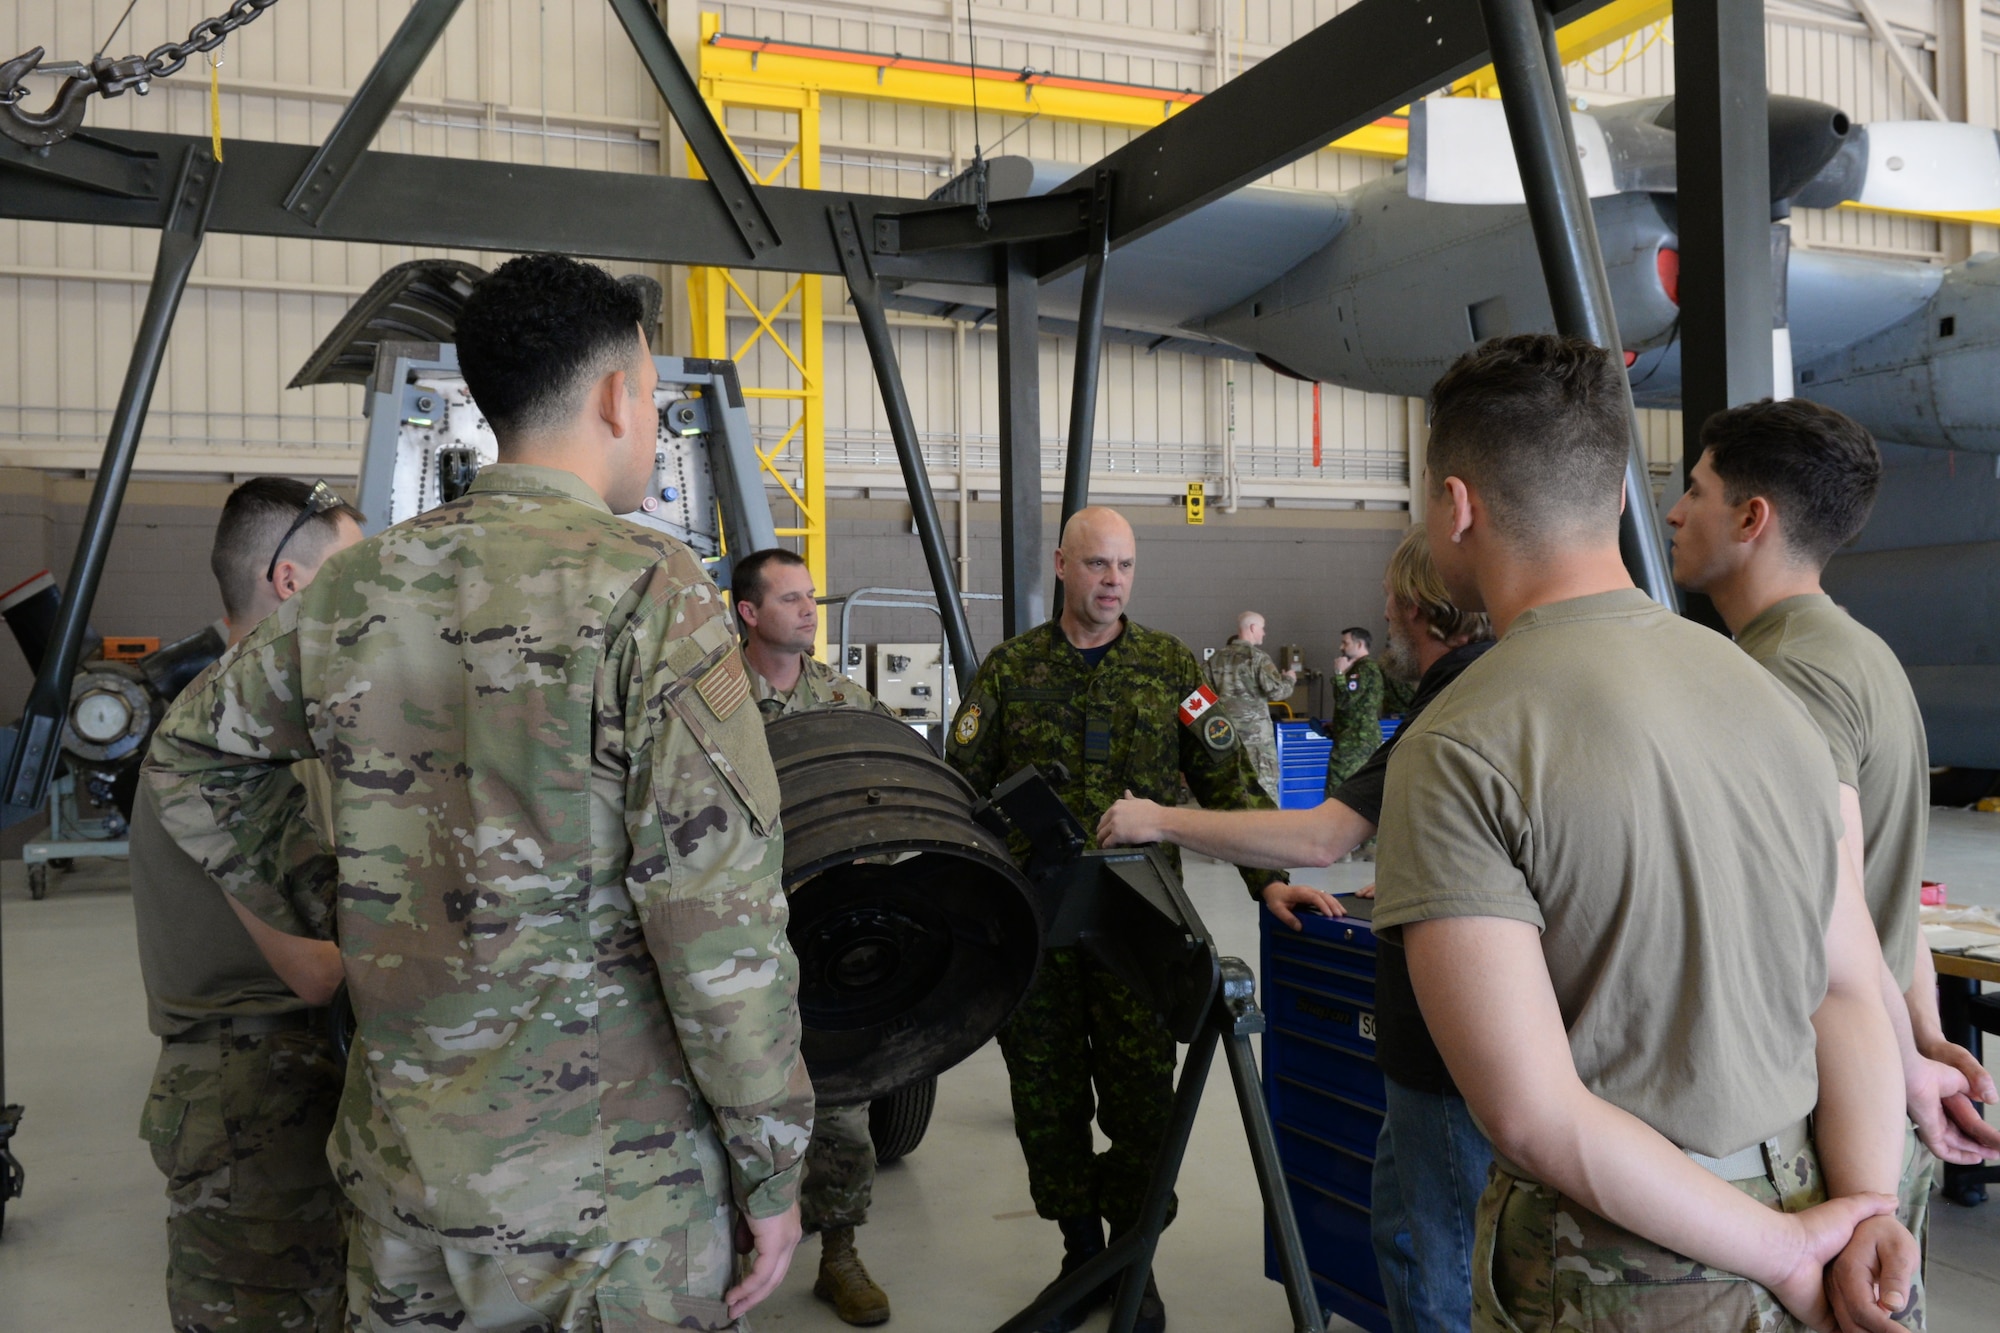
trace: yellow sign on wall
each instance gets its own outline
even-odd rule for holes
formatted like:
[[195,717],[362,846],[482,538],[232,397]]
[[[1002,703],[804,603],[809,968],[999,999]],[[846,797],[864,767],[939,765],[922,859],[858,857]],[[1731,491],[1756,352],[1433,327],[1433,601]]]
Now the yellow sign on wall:
[[1205,521],[1205,482],[1194,481],[1187,484],[1185,498],[1186,514],[1188,525],[1203,525]]

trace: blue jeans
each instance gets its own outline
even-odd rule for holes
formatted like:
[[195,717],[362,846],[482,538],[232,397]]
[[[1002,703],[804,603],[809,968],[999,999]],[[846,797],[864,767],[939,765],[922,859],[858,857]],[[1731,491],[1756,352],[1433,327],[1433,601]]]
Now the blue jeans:
[[1474,1122],[1462,1097],[1413,1091],[1385,1078],[1387,1114],[1378,1142],[1372,1177],[1372,1236],[1394,1333],[1468,1333],[1471,1310],[1471,1260],[1477,1203],[1486,1183],[1492,1148]]

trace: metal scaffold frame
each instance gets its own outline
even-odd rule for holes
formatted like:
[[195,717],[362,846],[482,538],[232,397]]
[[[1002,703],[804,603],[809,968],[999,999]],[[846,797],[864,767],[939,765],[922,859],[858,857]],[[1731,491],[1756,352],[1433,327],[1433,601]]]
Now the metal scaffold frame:
[[[765,309],[731,268],[698,265],[689,269],[688,293],[694,356],[735,360],[745,375],[744,392],[746,399],[795,403],[796,415],[774,445],[755,444],[761,469],[792,505],[797,522],[776,529],[780,538],[798,538],[811,576],[822,593],[828,589],[826,485],[823,276],[815,273],[796,273],[775,306]],[[780,112],[796,121],[796,141],[768,171],[759,171],[733,141],[730,146],[759,185],[775,185],[795,166],[798,189],[821,189],[820,93],[801,83],[737,79],[727,70],[711,68],[712,37],[720,31],[720,15],[702,13],[698,88],[717,124],[725,126],[728,108]],[[795,385],[752,382],[745,357],[767,338],[781,351]],[[754,326],[740,344],[731,345],[728,320],[733,313],[747,316]],[[796,332],[789,341],[779,330],[777,321],[797,302]],[[690,170],[699,178],[703,169],[690,151]]]

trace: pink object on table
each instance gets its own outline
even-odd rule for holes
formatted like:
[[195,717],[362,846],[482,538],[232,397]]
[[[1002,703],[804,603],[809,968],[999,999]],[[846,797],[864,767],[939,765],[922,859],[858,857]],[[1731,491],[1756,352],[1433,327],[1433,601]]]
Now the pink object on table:
[[1943,883],[1934,881],[1921,881],[1920,900],[1922,906],[1944,906],[1947,902],[1947,887]]

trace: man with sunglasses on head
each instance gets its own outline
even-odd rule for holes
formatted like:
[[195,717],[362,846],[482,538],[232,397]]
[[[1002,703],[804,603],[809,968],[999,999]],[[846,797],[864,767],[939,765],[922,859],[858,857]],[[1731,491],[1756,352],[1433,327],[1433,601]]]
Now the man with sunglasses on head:
[[[140,1128],[169,1184],[167,1299],[172,1326],[184,1333],[222,1327],[249,1333],[330,1333],[344,1325],[347,1210],[324,1154],[343,1085],[324,1019],[342,975],[338,947],[330,941],[331,879],[312,871],[327,823],[324,771],[312,760],[286,775],[286,797],[303,785],[313,823],[295,822],[288,860],[303,872],[273,887],[271,924],[230,898],[163,830],[156,796],[142,783],[134,799],[130,835],[133,902],[150,1029],[163,1043]],[[360,515],[324,483],[259,476],[238,486],[224,505],[211,556],[232,646],[312,582],[326,558],[361,539]]]
[[335,796],[337,932],[357,1025],[345,1092],[327,1154],[357,1214],[348,1252],[352,1329],[729,1329],[782,1282],[801,1232],[796,1194],[813,1123],[783,892],[778,784],[726,600],[686,545],[616,516],[637,510],[651,485],[659,439],[657,380],[638,297],[598,267],[546,253],[508,260],[474,288],[455,325],[459,368],[499,450],[462,495],[356,545],[193,688],[164,719],[145,768],[168,830],[234,896],[254,904],[282,850],[281,772],[294,758],[324,756]]

